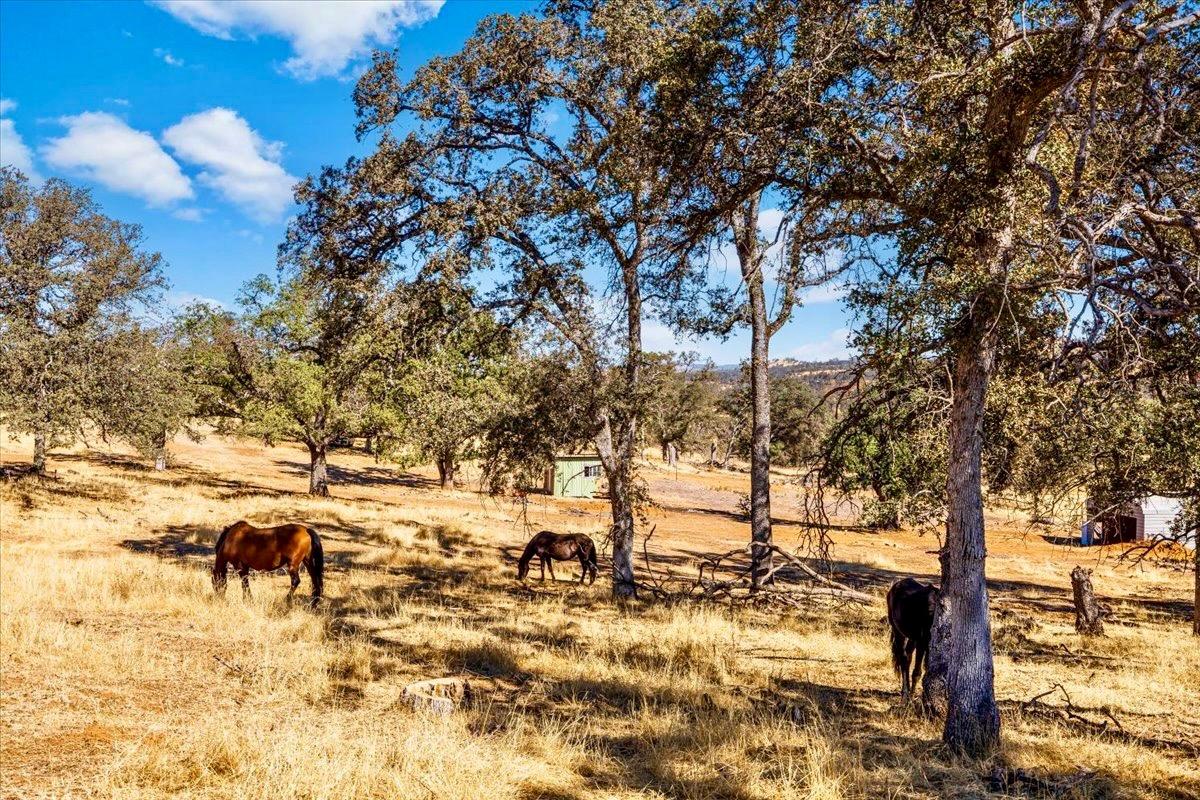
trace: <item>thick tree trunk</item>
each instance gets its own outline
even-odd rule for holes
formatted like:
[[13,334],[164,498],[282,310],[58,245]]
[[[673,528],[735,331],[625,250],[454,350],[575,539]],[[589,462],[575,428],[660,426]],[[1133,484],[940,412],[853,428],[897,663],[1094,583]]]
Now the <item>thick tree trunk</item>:
[[456,466],[453,453],[444,454],[437,459],[437,465],[439,476],[439,480],[441,488],[445,489],[454,487],[454,479],[456,470]]
[[669,444],[664,442],[660,443],[661,451],[661,458],[664,463],[670,463],[670,459]]
[[32,467],[35,473],[42,475],[46,473],[46,436],[42,433],[36,433],[34,436],[34,446],[32,463]]
[[717,460],[716,456],[717,452],[717,445],[715,441],[710,441],[710,453],[709,457],[708,462],[710,466],[714,466],[717,464]]
[[935,629],[938,639],[931,644],[946,664],[946,718],[943,739],[953,749],[968,756],[982,757],[994,751],[999,742],[1000,720],[994,692],[993,660],[985,570],[986,555],[981,480],[982,429],[986,392],[995,357],[995,329],[977,317],[966,323],[975,329],[967,331],[956,355],[955,378],[949,428],[949,442],[946,539],[940,555],[941,571],[942,624]]
[[310,481],[309,494],[323,496],[329,496],[327,470],[326,445],[309,444],[310,458]]
[[1077,632],[1086,635],[1102,636],[1104,632],[1102,613],[1095,598],[1090,576],[1093,572],[1076,565],[1070,574],[1073,592],[1073,600],[1076,614],[1075,625]]
[[667,459],[666,459],[668,466],[672,467],[676,466],[678,458],[678,450],[672,442],[667,445]]
[[167,469],[166,434],[164,431],[154,442],[154,469],[157,471],[164,471]]
[[611,420],[606,412],[602,417],[595,443],[607,476],[611,512],[613,521],[611,531],[613,572],[613,595],[620,598],[636,597],[636,586],[633,565],[634,523],[634,512],[632,500],[632,450],[625,445],[629,440],[621,428],[628,428],[632,423],[628,421],[618,429],[617,441],[614,440]]

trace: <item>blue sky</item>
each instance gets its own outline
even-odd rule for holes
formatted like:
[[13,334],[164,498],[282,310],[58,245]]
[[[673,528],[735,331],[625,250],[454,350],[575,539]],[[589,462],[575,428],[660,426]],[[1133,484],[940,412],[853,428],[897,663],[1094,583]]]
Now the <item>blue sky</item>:
[[[353,81],[373,47],[397,48],[402,66],[409,71],[434,55],[455,53],[485,14],[535,9],[532,3],[400,0],[378,3],[245,3],[228,0],[163,0],[159,2],[63,2],[0,0],[0,159],[38,177],[59,176],[91,186],[107,214],[143,225],[149,247],[164,254],[172,287],[168,300],[176,305],[200,297],[231,305],[241,283],[256,274],[275,270],[275,250],[291,213],[290,184],[329,163],[339,164],[365,147],[354,139]],[[819,289],[773,342],[774,357],[827,358],[844,352],[846,317],[832,292]],[[737,363],[749,350],[745,333],[728,341],[680,342],[661,324],[646,325],[646,346],[652,349],[691,349],[722,363]]]

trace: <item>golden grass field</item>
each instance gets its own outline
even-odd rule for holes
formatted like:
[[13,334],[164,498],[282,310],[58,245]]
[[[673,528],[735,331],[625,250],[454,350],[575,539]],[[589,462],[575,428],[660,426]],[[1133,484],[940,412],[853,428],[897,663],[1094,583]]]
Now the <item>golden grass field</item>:
[[[1200,645],[1190,634],[1190,575],[1157,563],[1132,570],[1101,549],[1078,550],[1063,543],[1071,531],[1033,531],[1016,512],[989,511],[989,553],[998,694],[1003,714],[1004,751],[988,764],[954,759],[939,744],[940,726],[901,707],[889,661],[882,592],[899,575],[934,576],[936,540],[909,532],[884,535],[839,528],[833,556],[844,579],[879,596],[879,604],[773,612],[689,603],[612,602],[603,558],[595,587],[572,585],[578,567],[563,564],[558,583],[524,592],[515,581],[514,561],[528,533],[514,501],[436,488],[425,471],[396,471],[354,450],[332,455],[333,499],[308,498],[303,451],[211,436],[202,443],[175,442],[173,469],[157,474],[120,450],[55,452],[50,481],[23,480],[0,487],[0,795],[5,797],[230,798],[505,798],[571,800],[610,798],[894,798],[973,797],[1200,798]],[[732,549],[748,536],[734,509],[748,477],[685,466],[671,472],[649,463],[643,470],[653,497],[651,555],[658,566],[688,573],[698,555]],[[218,530],[241,517],[258,524],[305,520],[321,530],[327,554],[326,602],[317,612],[283,603],[288,581],[279,574],[252,577],[253,598],[244,602],[235,579],[224,599],[213,598],[208,571]],[[601,535],[607,516],[605,501],[536,497],[525,510],[529,525]],[[1113,609],[1105,638],[1083,640],[1073,630],[1068,572],[1077,563],[1093,568],[1097,592]],[[465,675],[474,689],[470,704],[447,718],[409,709],[399,693],[410,680]],[[1106,730],[1066,716],[1061,692],[1023,711],[1022,702],[1061,683],[1081,718],[1099,723],[1113,717]],[[785,522],[798,514],[794,490],[781,478],[774,511]],[[29,442],[3,439],[3,462],[26,458]],[[775,535],[784,546],[798,536],[795,525],[780,524]]]

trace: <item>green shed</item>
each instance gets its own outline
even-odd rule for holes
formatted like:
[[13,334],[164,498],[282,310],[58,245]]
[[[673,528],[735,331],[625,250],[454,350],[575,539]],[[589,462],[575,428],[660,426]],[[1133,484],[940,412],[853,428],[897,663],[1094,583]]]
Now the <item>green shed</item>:
[[553,467],[547,468],[544,489],[549,494],[568,497],[592,497],[596,494],[602,471],[602,464],[597,454],[578,454],[576,455],[556,455]]

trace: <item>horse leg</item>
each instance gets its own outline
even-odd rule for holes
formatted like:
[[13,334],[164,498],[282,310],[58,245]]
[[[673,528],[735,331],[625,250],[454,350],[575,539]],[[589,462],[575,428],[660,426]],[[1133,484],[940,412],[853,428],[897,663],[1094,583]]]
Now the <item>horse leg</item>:
[[544,583],[545,578],[546,564],[546,559],[544,555],[539,554],[539,562],[541,571],[540,574],[540,581]]
[[550,572],[552,582],[557,582],[557,580],[553,570],[553,558],[548,558],[546,562]]
[[289,568],[288,573],[291,584],[289,591],[287,594],[287,601],[290,603],[295,592],[301,582],[298,569]]
[[579,577],[579,583],[582,587],[584,583],[585,577],[588,574],[587,557],[581,550],[579,553],[579,557],[581,568],[581,573]]
[[903,702],[907,703],[910,701],[913,684],[910,674],[910,665],[914,652],[916,649],[916,644],[913,640],[909,639],[905,646],[904,655],[902,696]]
[[910,684],[914,692],[917,686],[928,651],[929,643],[918,643],[916,649],[915,657]]
[[218,557],[213,568],[212,580],[215,594],[224,595],[227,581],[227,563],[225,559]]
[[238,570],[241,580],[243,591],[243,595],[245,599],[249,599],[251,596],[250,587],[248,577],[250,571],[249,568],[244,567]]

